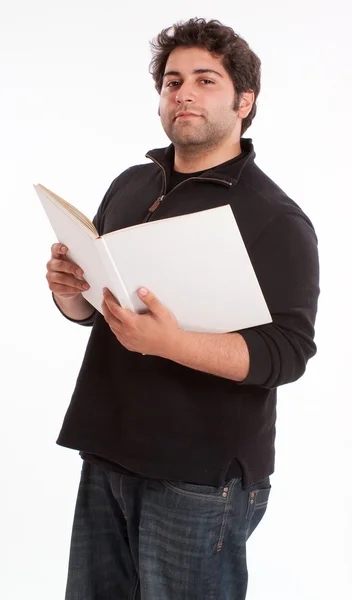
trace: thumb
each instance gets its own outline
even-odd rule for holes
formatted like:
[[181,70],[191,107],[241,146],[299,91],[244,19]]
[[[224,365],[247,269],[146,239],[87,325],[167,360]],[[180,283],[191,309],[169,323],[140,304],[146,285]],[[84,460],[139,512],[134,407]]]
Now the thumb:
[[162,309],[162,305],[160,302],[153,293],[143,287],[138,290],[138,294],[140,298],[146,305],[150,310],[150,311],[155,313],[160,311]]

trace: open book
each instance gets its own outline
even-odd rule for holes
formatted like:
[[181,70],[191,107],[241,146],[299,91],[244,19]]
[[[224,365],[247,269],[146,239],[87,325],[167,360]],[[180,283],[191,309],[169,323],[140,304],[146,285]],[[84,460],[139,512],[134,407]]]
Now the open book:
[[98,311],[102,312],[103,288],[107,287],[123,307],[138,313],[146,312],[147,307],[139,298],[137,292],[140,287],[147,287],[168,308],[175,314],[181,328],[185,330],[214,333],[225,333],[266,323],[272,320],[232,211],[229,205],[185,215],[153,221],[122,229],[100,236],[91,221],[73,206],[43,186],[39,184],[34,186],[59,242],[69,247],[68,258],[80,266],[84,272],[84,278],[91,287],[83,295]]

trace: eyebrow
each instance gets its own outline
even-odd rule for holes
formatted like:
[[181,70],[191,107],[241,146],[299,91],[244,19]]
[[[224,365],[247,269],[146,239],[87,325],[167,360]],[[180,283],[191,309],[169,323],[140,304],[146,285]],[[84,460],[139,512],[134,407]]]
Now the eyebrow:
[[[217,71],[213,69],[203,68],[205,69],[195,69],[192,73],[192,74],[196,74],[213,73],[223,78],[223,75]],[[181,73],[178,71],[168,71],[164,73],[163,78],[167,78],[166,77],[171,75],[176,76],[181,76]]]

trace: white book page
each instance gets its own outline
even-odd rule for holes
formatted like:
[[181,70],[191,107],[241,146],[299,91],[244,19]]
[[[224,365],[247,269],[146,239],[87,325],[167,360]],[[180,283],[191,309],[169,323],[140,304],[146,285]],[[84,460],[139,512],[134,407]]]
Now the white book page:
[[219,333],[229,332],[269,322],[271,318],[232,211],[231,206],[227,206],[173,218],[165,219],[118,231],[104,236],[105,243],[116,264],[135,311],[143,312],[147,309],[137,294],[138,287],[144,286],[151,290],[176,316],[181,327],[186,330]]
[[86,228],[82,226],[64,210],[58,207],[52,199],[36,187],[35,188],[54,231],[59,242],[67,246],[69,250],[67,257],[73,262],[79,265],[84,272],[84,279],[91,285],[90,289],[82,294],[96,309],[102,312],[101,305],[103,297],[102,290],[104,286],[108,287],[109,280],[107,275],[104,270],[99,254],[96,247],[97,241],[93,233]]
[[[96,247],[100,255],[100,258],[103,269],[106,274],[105,285],[115,297],[122,307],[134,311],[134,307],[129,294],[121,277],[117,265],[118,263],[114,261],[106,244],[106,236],[104,235],[96,240]],[[114,232],[114,235],[118,235],[120,232]],[[101,299],[103,301],[103,295]]]

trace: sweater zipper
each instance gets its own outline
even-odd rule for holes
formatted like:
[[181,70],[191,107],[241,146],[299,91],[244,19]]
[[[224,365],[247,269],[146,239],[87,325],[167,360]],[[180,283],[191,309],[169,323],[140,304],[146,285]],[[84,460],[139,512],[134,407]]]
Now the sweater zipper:
[[155,200],[153,204],[149,207],[147,216],[144,220],[144,222],[150,221],[149,220],[166,196],[169,196],[175,190],[182,185],[186,183],[191,180],[204,181],[210,181],[220,183],[229,187],[231,187],[233,183],[221,179],[215,178],[195,177],[191,177],[182,182],[178,184],[166,195],[166,173],[164,168],[159,162],[149,155],[145,156],[149,158],[159,166],[162,170],[164,178],[162,191],[163,193]]

